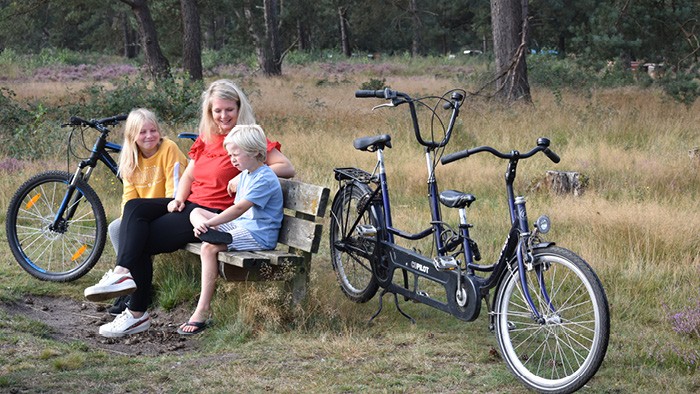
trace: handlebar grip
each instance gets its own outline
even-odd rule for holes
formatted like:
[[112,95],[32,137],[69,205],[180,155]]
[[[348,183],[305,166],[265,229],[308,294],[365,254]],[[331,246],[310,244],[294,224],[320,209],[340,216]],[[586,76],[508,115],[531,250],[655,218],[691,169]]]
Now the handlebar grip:
[[385,98],[385,91],[383,90],[357,90],[355,93],[355,97],[358,98]]
[[112,125],[113,124],[117,124],[118,122],[126,120],[128,116],[125,114],[121,114],[110,117],[96,120],[96,123]]
[[555,163],[559,163],[561,159],[560,158],[557,154],[550,149],[548,148],[547,148],[543,150],[543,152],[551,161]]
[[453,153],[443,156],[440,160],[440,162],[444,165],[445,165],[457,160],[468,157],[470,155],[470,151],[468,150],[465,150]]

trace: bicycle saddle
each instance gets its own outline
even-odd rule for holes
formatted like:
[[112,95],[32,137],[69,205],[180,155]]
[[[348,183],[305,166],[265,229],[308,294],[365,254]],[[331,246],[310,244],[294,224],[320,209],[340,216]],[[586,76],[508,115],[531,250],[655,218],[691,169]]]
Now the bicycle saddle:
[[459,191],[453,190],[446,190],[441,192],[439,198],[440,202],[444,205],[451,208],[460,208],[469,207],[471,203],[475,201],[476,197],[471,194],[465,193]]
[[387,134],[382,135],[358,138],[353,141],[353,145],[355,149],[363,151],[368,151],[373,152],[379,149],[383,149],[386,147],[391,148],[391,136]]

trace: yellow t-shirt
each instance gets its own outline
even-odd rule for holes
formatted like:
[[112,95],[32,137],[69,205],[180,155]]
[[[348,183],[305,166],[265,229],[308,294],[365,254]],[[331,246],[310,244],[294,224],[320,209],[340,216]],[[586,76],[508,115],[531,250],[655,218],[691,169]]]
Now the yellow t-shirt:
[[164,138],[158,150],[153,156],[146,158],[139,156],[138,161],[138,168],[133,177],[131,182],[124,179],[123,184],[122,210],[127,201],[136,198],[151,198],[174,197],[180,177],[187,165],[187,158],[173,141]]

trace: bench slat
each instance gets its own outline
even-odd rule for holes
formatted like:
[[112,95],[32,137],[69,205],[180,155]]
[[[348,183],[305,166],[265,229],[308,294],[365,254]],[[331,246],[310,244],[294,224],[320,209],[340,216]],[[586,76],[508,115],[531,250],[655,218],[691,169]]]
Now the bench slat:
[[298,181],[280,178],[279,180],[282,188],[284,203],[284,208],[299,212],[319,217],[324,217],[326,208],[329,198],[330,190],[324,187],[310,184],[303,183]]
[[279,234],[278,243],[299,249],[307,252],[316,253],[320,245],[322,229],[322,224],[310,221],[300,218],[293,217],[285,215],[283,219],[282,226]]
[[[266,263],[277,266],[288,265],[299,265],[303,260],[303,256],[301,256],[284,251],[278,250],[265,250],[263,251],[246,251],[220,252],[218,256],[218,261],[228,264],[243,268],[250,269],[259,267],[262,263]],[[201,243],[190,243],[185,246],[186,251],[199,255],[201,254]]]

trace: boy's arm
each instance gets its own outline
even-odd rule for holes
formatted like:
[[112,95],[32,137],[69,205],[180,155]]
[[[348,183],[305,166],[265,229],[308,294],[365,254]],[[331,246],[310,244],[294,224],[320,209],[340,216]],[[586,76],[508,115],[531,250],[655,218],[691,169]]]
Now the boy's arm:
[[201,221],[198,226],[192,223],[196,230],[202,232],[206,232],[208,228],[214,227],[220,224],[228,222],[239,217],[254,205],[253,203],[244,199],[242,199],[217,215],[209,219]]

